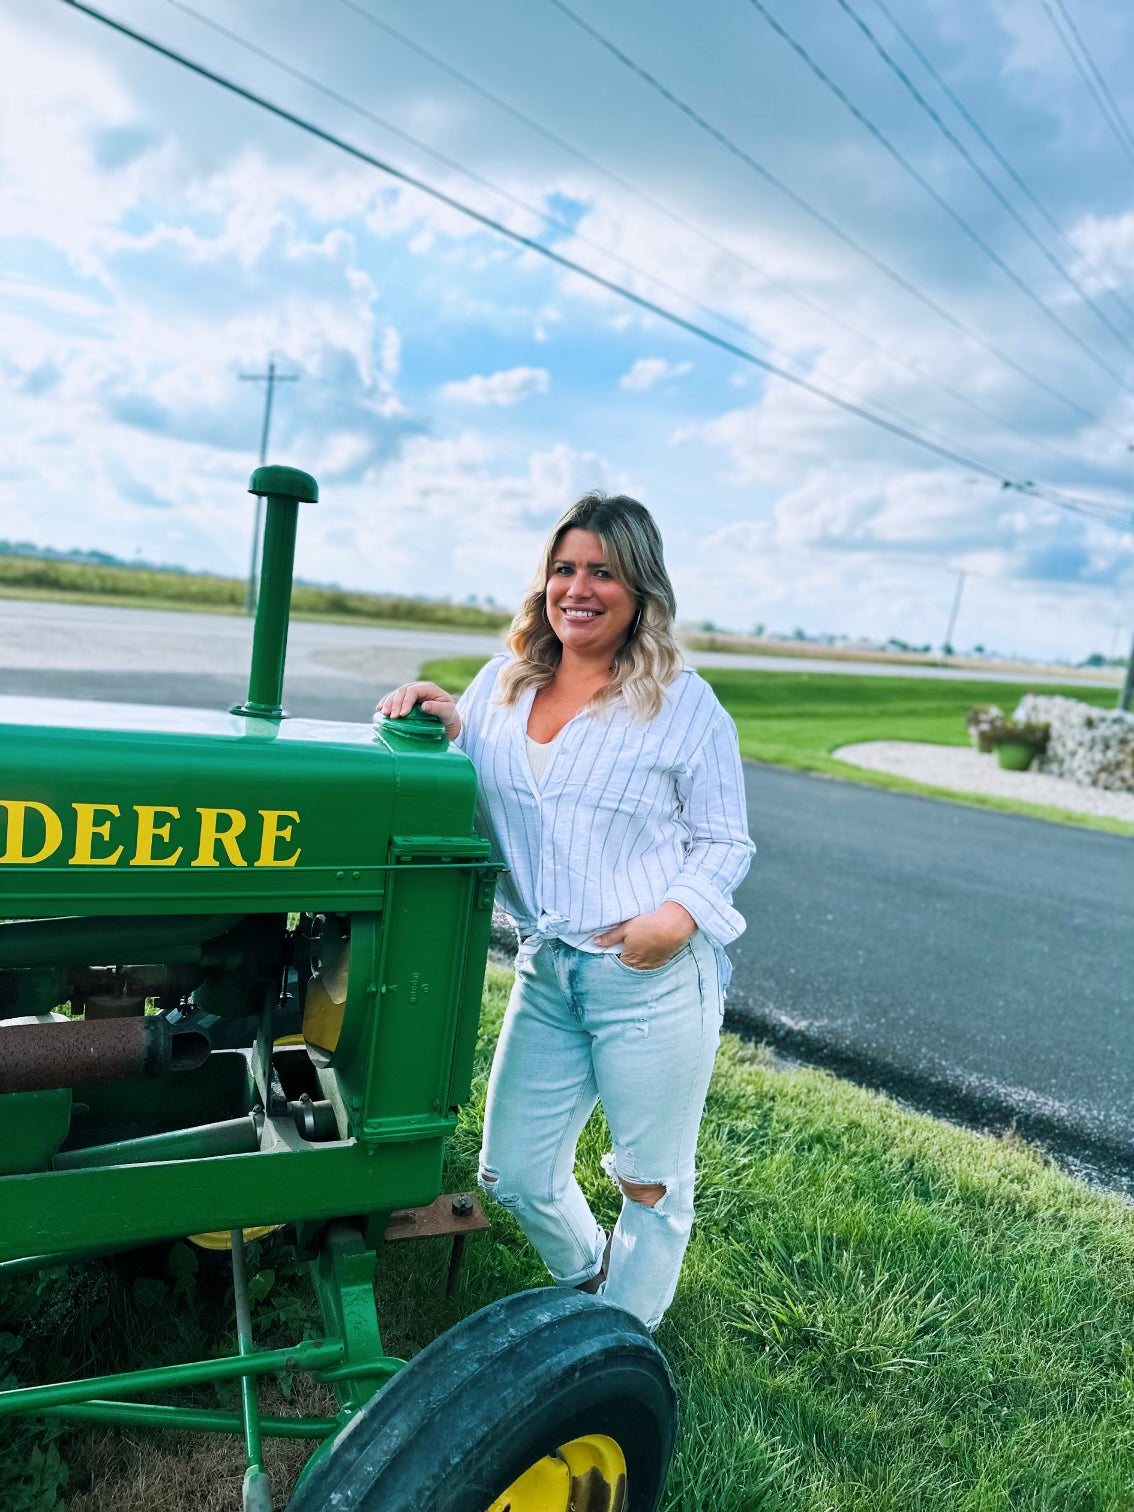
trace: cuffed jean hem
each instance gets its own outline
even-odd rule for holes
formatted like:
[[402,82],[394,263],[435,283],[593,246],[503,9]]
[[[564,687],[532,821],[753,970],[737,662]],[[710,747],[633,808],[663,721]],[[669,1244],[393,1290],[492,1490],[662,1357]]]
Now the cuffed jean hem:
[[[499,1174],[486,1159],[482,1148],[478,1170],[478,1183],[487,1198],[513,1216],[529,1240],[545,1260],[556,1286],[573,1287],[594,1278],[601,1268],[608,1235],[595,1221],[579,1191],[577,1203],[570,1204],[538,1199],[502,1186]],[[578,1269],[562,1272],[561,1265],[569,1258],[577,1259],[587,1251],[589,1243],[591,1252]],[[548,1259],[550,1253],[559,1265]]]
[[601,1272],[608,1236],[600,1225],[597,1232],[598,1253],[589,1266],[582,1271],[575,1274],[561,1277],[549,1272],[555,1285],[566,1288],[573,1288],[592,1280]]

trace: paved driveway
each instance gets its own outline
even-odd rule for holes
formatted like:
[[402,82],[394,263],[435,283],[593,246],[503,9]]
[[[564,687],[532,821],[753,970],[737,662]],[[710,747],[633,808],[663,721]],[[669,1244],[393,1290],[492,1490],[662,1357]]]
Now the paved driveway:
[[749,764],[746,769],[750,827],[760,850],[736,901],[750,927],[733,951],[736,968],[729,1012],[782,1049],[904,1096],[919,1106],[996,1127],[1011,1125],[1073,1157],[1134,1176],[1134,841],[1122,837]]

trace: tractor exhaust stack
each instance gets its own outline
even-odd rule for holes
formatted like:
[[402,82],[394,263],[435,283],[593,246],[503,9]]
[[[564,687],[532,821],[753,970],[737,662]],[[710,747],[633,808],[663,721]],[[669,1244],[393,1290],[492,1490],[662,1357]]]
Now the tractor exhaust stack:
[[291,598],[297,518],[299,502],[318,502],[318,487],[314,478],[298,469],[279,466],[261,466],[251,476],[248,492],[266,498],[266,520],[247,702],[233,708],[233,713],[277,721],[283,718],[282,694]]

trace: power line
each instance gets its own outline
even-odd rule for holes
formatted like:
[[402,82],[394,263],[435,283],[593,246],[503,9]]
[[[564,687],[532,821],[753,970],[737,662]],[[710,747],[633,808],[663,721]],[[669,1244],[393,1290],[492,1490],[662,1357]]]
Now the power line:
[[1134,530],[1134,509],[1104,502],[1085,499],[1067,495],[1059,491],[1028,483],[1020,484],[1001,484],[1002,488],[1010,487],[1024,495],[1095,520],[1123,533]]
[[965,217],[961,215],[817,61],[811,54],[771,13],[762,0],[749,0],[749,4],[802,61],[809,70],[898,165],[911,177],[958,228],[1004,275],[1022,295],[1103,371],[1122,387],[1124,378],[1102,358],[1058,315],[1052,310],[1026,281],[1020,277]]
[[[992,487],[1001,492],[1012,491],[1036,500],[1108,525],[1122,533],[1134,530],[1134,509],[1097,500],[1085,499],[1029,482],[1012,483],[987,477],[966,479],[970,483]],[[520,444],[514,432],[505,430],[486,421],[483,416],[477,416],[475,422],[430,419],[429,428],[412,432],[415,439],[433,439],[438,429],[456,437],[472,432],[477,435],[487,434],[519,458],[529,460],[529,450]],[[344,396],[337,401],[341,405],[348,399],[352,410],[367,409],[364,397],[342,384],[312,373],[311,380]],[[666,484],[660,490],[661,495],[697,509],[702,503]],[[969,576],[986,577],[970,567],[965,569]],[[873,557],[883,557],[886,553],[867,547]],[[908,553],[893,560],[909,561]],[[545,436],[544,444],[553,444],[551,436]],[[811,544],[810,550],[828,549]],[[843,548],[835,548],[842,554]]]
[[917,104],[981,180],[986,187],[1045,258],[1112,334],[1134,355],[1134,347],[1126,336],[1115,326],[1073,275],[1019,214],[1017,210],[916,86],[907,73],[888,51],[848,0],[834,0],[898,79]]
[[[965,480],[971,483],[994,487],[1000,492],[1011,491],[1107,525],[1121,533],[1134,532],[1134,508],[1075,496],[1026,481],[1016,483],[982,477]],[[520,445],[513,433],[492,425],[478,415],[473,433],[491,435],[517,456],[526,457],[525,448]],[[430,428],[415,433],[418,437],[431,438],[436,427],[458,436],[469,431],[469,423],[447,420],[437,421],[435,417],[430,422]],[[310,375],[314,381],[350,399],[354,409],[365,408],[357,393],[343,385],[317,375]],[[678,492],[668,485],[663,485],[661,494],[698,509],[700,502]],[[966,570],[969,576],[986,577],[969,566]],[[874,557],[884,556],[878,549],[869,548]],[[908,555],[904,554],[894,560],[908,561]],[[827,549],[812,545],[811,550]]]
[[[705,303],[665,279],[637,265],[610,248],[586,236],[567,223],[530,204],[494,182],[420,140],[393,123],[198,10],[183,0],[167,0],[168,4],[346,108],[376,124],[458,173],[481,185],[541,221],[607,257],[634,274],[653,283],[721,323],[773,350],[773,343],[749,327]],[[842,397],[861,403],[907,427],[917,424],[892,406],[869,400],[845,385],[840,385]],[[974,403],[970,407],[1061,461],[1061,455],[1041,439],[1028,434]],[[920,431],[948,445],[951,441],[934,427],[922,422]],[[351,9],[357,9],[349,0],[342,0]],[[959,391],[947,390],[962,399]],[[880,351],[885,351],[876,343],[872,343]]]
[[[996,488],[1002,492],[1012,490],[1046,503],[1113,524],[1120,520],[1134,532],[1134,508],[1070,495],[1029,482],[1011,483],[987,477],[964,479],[970,484]],[[432,415],[427,426],[423,423],[406,431],[402,439],[429,441],[440,439],[439,432],[457,439],[465,435],[488,436],[522,461],[530,461],[531,448],[521,444],[515,431],[492,425],[480,414],[473,420],[439,419]],[[357,415],[359,411],[374,415],[369,396],[352,387],[313,371],[299,375],[338,396],[330,402]],[[865,545],[860,548],[874,559],[907,565],[911,562],[953,572],[961,570],[939,553],[927,553],[920,549],[899,553]],[[967,577],[998,583],[1008,588],[1033,591],[1028,585],[965,566]],[[698,508],[701,502],[667,484],[653,490],[662,496]],[[1108,586],[1096,583],[1051,583],[1045,591],[1098,591]],[[847,547],[810,543],[809,552],[831,552],[844,557]],[[546,434],[540,445],[565,444],[561,435],[556,443]]]
[[628,69],[635,74],[757,175],[782,193],[829,232],[945,321],[1033,385],[1092,423],[1102,425],[1125,443],[1125,438],[1077,402],[1051,385],[968,326],[858,240],[781,179],[607,38],[568,7],[563,0],[548,0],[552,4]]
[[[410,38],[383,19],[372,14],[356,0],[338,0],[341,5],[372,26],[391,37],[560,149],[743,267],[906,370],[936,388],[970,411],[1027,441],[1032,446],[1061,461],[1061,454],[1041,438],[1033,435],[935,375],[921,363],[897,354],[820,302],[742,254],[610,168],[601,163],[464,72]],[[718,313],[717,317],[742,330],[748,329]],[[572,232],[579,240],[588,241],[576,231]]]
[[[1104,501],[1084,498],[1026,480],[1022,481],[1002,480],[996,486],[1002,491],[1011,491],[1107,525],[1121,533],[1134,530],[1134,508]],[[982,478],[969,481],[988,484],[990,480]]]
[[892,423],[819,387],[760,357],[520,233],[415,176],[388,163],[268,99],[78,0],[61,0],[65,4],[173,62],[352,157],[416,189],[492,231],[725,352],[768,373],[918,447],[1013,489],[1032,489],[1036,485],[1020,483],[993,466],[936,443],[904,427]]
[[[1081,250],[1072,244],[1066,233],[1031,187],[992,139],[988,133],[949,84],[884,0],[873,0],[876,6],[948,98],[970,128],[1050,228],[1060,239],[1065,246],[1078,256],[1083,257]],[[1128,320],[1131,314],[1130,309],[1118,299],[1113,290],[1108,290],[1116,306]]]
[[[263,47],[194,8],[183,0],[166,0],[167,4],[270,63],[321,94],[375,124],[456,172],[465,176],[549,226],[570,235],[646,277],[653,277],[609,249],[582,236],[567,223],[558,219],[545,210],[530,204],[506,189],[409,133],[389,120],[293,65]],[[665,285],[677,294],[681,291]]]
[[613,249],[586,236],[571,225],[538,206],[531,204],[500,185],[435,148],[373,111],[193,7],[183,0],[166,0],[167,4],[270,63],[326,97],[377,125],[452,170],[470,179],[551,228],[559,231],[611,259],[627,270],[658,285],[714,318],[727,324],[769,347],[773,344],[758,333],[700,301],[685,291],[627,259]]
[[[1134,530],[1134,507],[1079,496],[1027,480],[1016,481],[985,476],[967,481],[1018,493],[1041,502],[1108,524],[1121,531]],[[317,374],[309,374],[311,380],[349,399],[353,409],[367,409],[366,398],[356,390]],[[492,435],[519,456],[524,451],[511,431],[506,431],[478,416],[475,422],[475,432]],[[463,433],[468,430],[470,422],[439,421],[434,418],[430,420],[430,428],[439,425],[455,433]],[[669,488],[670,495],[697,507],[696,501]],[[428,437],[433,431],[423,429],[414,434]],[[969,567],[969,575],[982,576]],[[552,439],[549,435],[546,440],[549,445]]]
[[900,425],[896,425],[740,347],[548,247],[383,160],[147,36],[77,0],[61,1],[139,43],[355,158],[411,186],[495,232],[724,351],[889,432],[945,458],[998,479],[1004,476],[998,469],[968,457],[950,447],[941,446]]
[[[856,544],[856,552],[876,563],[898,566],[908,572],[910,568],[940,572],[963,573],[965,580],[975,579],[1018,593],[1049,595],[1055,593],[1078,595],[1103,591],[1114,592],[1113,586],[1099,583],[1051,582],[1040,585],[979,571],[969,566],[961,569],[940,554],[917,550],[901,553]],[[459,421],[431,418],[429,428],[410,432],[403,440],[433,441],[464,436],[490,435],[498,445],[530,467],[532,447],[521,445],[515,433],[487,424],[482,416],[477,416],[474,427]],[[330,402],[357,412],[360,408],[371,413],[357,390],[318,374],[305,375],[314,382],[340,396]],[[664,501],[677,502],[696,511],[704,502],[677,492],[666,483],[659,488],[651,484],[653,493]],[[849,555],[845,547],[811,542],[808,553],[832,556],[846,565]],[[483,458],[486,466],[494,457]],[[989,483],[985,478],[971,482]]]
[[[661,277],[639,266],[612,249],[584,235],[567,223],[531,204],[395,125],[391,122],[196,9],[184,0],[167,0],[168,4],[343,106],[395,135],[454,171],[462,174],[554,229],[558,230],[613,261],[625,269],[669,292],[701,312],[772,350],[773,343],[749,327],[705,303]],[[887,415],[903,427],[916,424],[893,407],[874,400],[872,407],[875,412]],[[845,385],[840,385],[842,396],[864,404],[871,402]],[[921,431],[949,445],[949,438],[922,421]],[[1040,441],[1040,446],[1061,461],[1059,454]],[[1019,432],[1034,446],[1036,439]]]
[[[1041,0],[1042,6],[1063,46],[1123,151],[1130,160],[1134,163],[1134,140],[1103,77],[1096,65],[1062,0],[1055,0],[1064,23],[1077,44],[1079,51],[1075,50],[1058,24],[1048,0]],[[1084,61],[1090,70],[1088,74]]]

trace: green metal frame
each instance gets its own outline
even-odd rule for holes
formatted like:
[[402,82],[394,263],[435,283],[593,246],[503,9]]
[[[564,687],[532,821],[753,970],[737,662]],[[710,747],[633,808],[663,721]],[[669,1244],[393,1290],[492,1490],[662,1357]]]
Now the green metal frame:
[[[310,1268],[328,1336],[260,1352],[254,1347],[242,1230],[230,1233],[239,1351],[237,1355],[0,1392],[0,1417],[33,1414],[49,1418],[236,1434],[243,1436],[247,1466],[246,1487],[264,1476],[262,1438],[268,1436],[326,1440],[345,1425],[351,1415],[403,1365],[401,1360],[386,1355],[381,1345],[373,1289],[375,1253],[367,1247],[358,1228],[336,1224]],[[259,1414],[256,1381],[263,1374],[309,1370],[316,1379],[333,1385],[341,1405],[336,1417],[285,1417]],[[241,1383],[240,1412],[120,1400],[115,1398],[231,1379]]]

